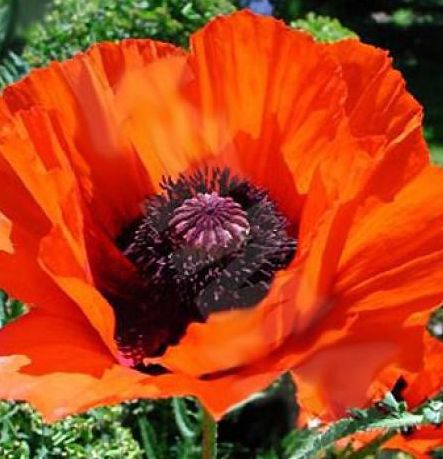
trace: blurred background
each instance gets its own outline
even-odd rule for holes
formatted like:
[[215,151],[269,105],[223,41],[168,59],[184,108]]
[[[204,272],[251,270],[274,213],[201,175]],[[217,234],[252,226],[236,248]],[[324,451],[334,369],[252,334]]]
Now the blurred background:
[[[307,30],[319,41],[332,41],[357,34],[364,41],[389,50],[394,58],[394,65],[403,72],[410,90],[425,107],[425,134],[436,162],[443,163],[443,0],[173,0],[0,0],[0,88],[12,83],[33,68],[44,65],[54,59],[64,59],[98,41],[119,39],[127,37],[148,37],[175,43],[186,47],[189,35],[215,15],[230,12],[242,7],[249,7],[263,14],[273,14],[295,27]],[[38,415],[28,405],[15,403],[0,403],[0,459],[80,458],[189,459],[199,456],[198,412],[190,399],[177,402],[136,402],[95,410],[85,415],[77,416],[51,426],[44,425]],[[283,378],[265,394],[259,394],[257,399],[226,419],[220,428],[221,458],[245,458],[283,459],[288,445],[293,445],[306,433],[290,432],[297,414],[293,388],[288,378]],[[0,327],[24,311],[23,305],[0,291]],[[325,458],[363,458],[350,448],[328,451]],[[197,426],[192,437],[183,428],[183,412],[190,412],[184,423]],[[388,452],[371,453],[371,457],[387,458],[393,455]]]

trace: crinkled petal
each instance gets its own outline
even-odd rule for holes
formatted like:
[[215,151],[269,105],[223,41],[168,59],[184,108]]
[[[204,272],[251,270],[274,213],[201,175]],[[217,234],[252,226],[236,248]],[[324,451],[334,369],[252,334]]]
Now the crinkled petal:
[[[155,378],[119,365],[105,346],[96,332],[84,319],[65,319],[38,311],[31,312],[0,330],[0,398],[5,399],[28,401],[39,410],[47,421],[54,421],[70,414],[82,412],[92,407],[119,402],[135,398],[152,398],[191,395],[197,396],[217,420],[230,408],[261,388],[271,383],[279,373],[273,372],[258,373],[244,370],[239,373],[229,374],[212,381],[206,381],[179,374],[167,374]],[[228,384],[230,391],[223,390]]]
[[[206,324],[192,324],[184,337],[177,346],[171,346],[159,360],[168,367],[193,374],[207,374],[245,365],[251,362],[260,361],[294,335],[299,335],[325,316],[332,309],[334,301],[333,290],[343,249],[348,242],[349,232],[359,208],[372,190],[372,178],[382,166],[378,156],[371,156],[361,145],[361,141],[352,140],[345,136],[342,143],[343,149],[322,162],[313,179],[302,216],[297,256],[287,269],[277,273],[272,286],[265,300],[251,310],[230,312],[213,315]],[[403,185],[400,179],[391,183],[392,189],[396,190]],[[380,144],[374,139],[372,148],[379,148]],[[373,199],[379,199],[376,194]]]
[[347,86],[347,97],[345,103],[345,108],[352,134],[359,137],[378,136],[384,138],[385,148],[383,160],[386,166],[381,168],[378,176],[374,177],[375,186],[380,190],[385,186],[390,186],[390,182],[398,177],[410,178],[429,161],[429,152],[424,141],[422,133],[422,125],[423,111],[421,106],[406,89],[406,85],[401,73],[392,68],[392,60],[385,51],[363,43],[355,39],[347,39],[332,44],[324,45],[337,59],[342,69],[342,76]]
[[[424,341],[423,360],[420,369],[407,380],[407,385],[402,393],[409,407],[414,408],[422,404],[428,399],[437,395],[441,390],[443,386],[443,344],[440,339],[434,337],[424,330]],[[425,327],[428,324],[429,314],[424,314],[417,317],[418,321],[423,323]]]
[[394,69],[387,51],[362,43],[356,39],[346,39],[325,46],[337,59],[342,69],[342,76],[347,86],[347,95],[345,104],[346,112],[349,117],[351,127],[354,133],[360,137],[371,135],[384,135],[390,143],[401,137],[412,128],[420,127],[422,119],[422,107],[405,88],[405,82],[400,72]]
[[[307,332],[305,340],[295,340],[293,349],[294,355],[304,349],[304,354],[294,368],[294,375],[302,380],[300,395],[306,406],[319,416],[340,415],[353,404],[360,405],[393,386],[399,376],[413,375],[422,369],[424,348],[423,336],[427,315],[443,298],[442,223],[443,190],[442,186],[443,172],[439,169],[429,166],[403,188],[390,203],[381,202],[373,197],[366,200],[356,213],[349,230],[345,244],[334,273],[334,282],[323,298],[324,309],[319,309],[320,317]],[[365,362],[365,369],[360,368],[359,362]],[[340,382],[334,386],[334,379]]]
[[[94,388],[96,398],[114,396],[125,386],[137,380],[137,373],[130,378],[124,376],[131,371],[118,366],[96,331],[91,327],[84,317],[64,318],[33,309],[31,312],[0,329],[0,397],[4,399],[29,401],[40,410],[47,420],[53,420],[74,412],[88,400],[89,392]],[[144,375],[139,374],[138,379]]]
[[[133,94],[143,91],[150,92],[147,80],[131,89],[131,94],[121,94],[122,81],[133,73],[148,72],[148,68],[157,60],[174,60],[174,56],[181,55],[182,51],[172,46],[147,40],[128,40],[118,44],[105,43],[94,46],[86,53],[82,53],[64,63],[53,63],[48,68],[32,71],[29,77],[5,89],[0,105],[0,112],[7,119],[19,111],[38,106],[49,112],[54,119],[54,131],[77,176],[83,194],[93,207],[95,217],[113,237],[116,231],[120,231],[122,224],[127,224],[139,214],[141,201],[152,188],[149,175],[149,162],[140,162],[140,152],[123,130],[123,123],[134,114],[122,110],[117,100],[124,96],[134,98]],[[148,167],[147,174],[141,163]]]
[[340,77],[340,68],[329,53],[317,45],[309,35],[289,28],[279,21],[243,11],[226,17],[219,17],[192,36],[191,43],[191,64],[196,76],[197,100],[201,108],[204,129],[214,150],[222,152],[222,161],[235,171],[268,189],[287,215],[293,216],[300,207],[300,195],[305,193],[314,169],[337,131],[346,90]]
[[[0,168],[6,179],[7,193],[3,194],[0,200],[0,207],[12,225],[11,234],[12,245],[17,247],[13,254],[0,253],[0,262],[5,266],[0,275],[0,284],[11,294],[35,307],[47,308],[43,300],[53,294],[60,295],[59,288],[70,296],[70,292],[61,281],[66,279],[87,285],[92,289],[92,279],[84,237],[84,219],[81,196],[76,178],[63,148],[53,130],[50,116],[38,107],[25,111],[19,111],[9,122],[4,124],[0,133]],[[113,332],[114,320],[110,306],[103,300],[92,303],[87,296],[80,302],[76,296],[71,296],[71,303],[64,298],[60,302],[60,315],[65,313],[63,306],[69,304],[68,309],[72,309],[73,302],[79,306],[81,311],[90,319],[110,348],[114,350]],[[25,207],[19,211],[14,205],[21,201]],[[25,279],[19,276],[20,271],[24,275],[31,272],[34,274]],[[44,256],[49,252],[53,255],[48,264]],[[9,271],[15,263],[19,271]],[[56,265],[58,272],[50,271],[52,265]],[[101,296],[96,292],[95,297]]]

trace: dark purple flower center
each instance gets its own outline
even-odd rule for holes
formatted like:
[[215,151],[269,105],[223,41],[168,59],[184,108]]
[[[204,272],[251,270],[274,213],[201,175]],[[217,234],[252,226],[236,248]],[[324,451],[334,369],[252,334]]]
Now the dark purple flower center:
[[205,321],[212,312],[255,306],[266,296],[276,271],[287,267],[295,252],[296,240],[288,234],[288,221],[278,210],[266,192],[247,181],[231,175],[228,169],[205,169],[188,176],[180,176],[177,180],[165,179],[162,184],[163,193],[150,197],[146,202],[144,216],[122,235],[118,242],[122,251],[137,269],[139,281],[125,293],[107,295],[116,313],[116,338],[122,354],[133,362],[134,367],[145,371],[143,360],[163,353],[168,346],[178,342],[191,322]]

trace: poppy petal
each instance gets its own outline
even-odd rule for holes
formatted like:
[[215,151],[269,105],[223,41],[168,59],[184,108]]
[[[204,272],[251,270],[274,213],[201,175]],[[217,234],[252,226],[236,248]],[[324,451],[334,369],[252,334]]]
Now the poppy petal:
[[[202,125],[201,115],[194,100],[194,89],[195,79],[186,56],[178,55],[170,58],[154,61],[149,67],[136,71],[127,72],[122,79],[115,94],[115,102],[121,117],[121,129],[136,149],[141,160],[149,172],[152,184],[151,190],[161,192],[160,183],[164,177],[170,176],[176,178],[179,174],[200,166],[214,155],[214,150],[207,140]],[[134,88],[144,88],[143,92],[134,90]]]
[[[120,95],[121,82],[128,74],[144,72],[153,62],[182,54],[182,51],[173,46],[148,40],[126,40],[119,44],[105,43],[100,44],[66,62],[52,64],[47,68],[33,71],[27,78],[5,89],[0,108],[0,112],[7,118],[21,110],[28,110],[35,106],[43,107],[54,119],[54,129],[71,163],[87,202],[91,201],[96,218],[107,233],[113,235],[140,214],[139,205],[152,187],[149,175],[145,173],[137,150],[122,128],[126,118],[133,115],[121,110],[122,106],[117,99],[131,94]],[[158,176],[153,179],[157,185]]]
[[63,409],[63,399],[69,400],[73,393],[79,393],[87,381],[102,376],[103,372],[115,364],[111,354],[106,349],[98,335],[83,318],[63,318],[54,316],[38,310],[33,311],[0,329],[0,355],[6,357],[0,357],[0,396],[6,399],[26,400],[36,405],[46,415]]
[[420,338],[422,326],[405,326],[408,311],[402,313],[399,309],[384,313],[382,321],[377,313],[361,315],[346,323],[338,320],[323,324],[336,333],[324,333],[324,329],[310,332],[314,335],[306,339],[305,347],[298,347],[298,353],[302,355],[300,363],[296,365],[292,373],[298,388],[298,400],[307,418],[314,417],[329,421],[337,419],[345,415],[349,408],[367,406],[371,400],[380,399],[393,387],[398,377],[407,375],[407,371],[418,371],[421,362],[422,342]]
[[376,136],[382,136],[385,140],[384,162],[387,166],[380,169],[380,175],[374,178],[379,189],[384,182],[390,183],[392,179],[398,176],[410,178],[429,161],[429,152],[422,135],[422,127],[423,111],[421,106],[406,89],[406,85],[401,73],[392,68],[392,61],[387,52],[354,39],[350,39],[324,45],[338,60],[342,69],[342,76],[347,86],[347,97],[345,103],[345,108],[352,134],[359,137]]
[[[302,390],[300,396],[309,407],[309,399],[316,399],[311,408],[316,411],[322,405],[322,413],[339,415],[353,402],[369,400],[378,386],[387,389],[393,386],[398,376],[416,372],[421,368],[423,351],[423,329],[426,317],[424,313],[439,304],[443,296],[442,231],[442,219],[443,191],[441,187],[443,173],[440,169],[429,166],[402,189],[391,203],[385,203],[369,198],[356,214],[335,272],[334,286],[329,292],[327,306],[321,321],[310,329],[303,349],[303,340],[294,344],[294,352],[304,350],[305,363],[299,361],[294,370],[294,374],[302,379],[306,388],[306,399]],[[372,379],[365,382],[358,379],[366,372],[352,371],[359,368],[358,364],[349,365],[351,361],[366,361],[373,357]],[[326,377],[335,374],[335,379],[342,382],[334,396],[334,387]],[[353,359],[360,346],[367,346],[360,359]],[[424,319],[412,320],[413,316],[421,313]]]
[[[266,299],[252,310],[231,312],[214,315],[206,324],[192,324],[184,337],[177,346],[171,346],[159,360],[169,368],[198,375],[221,371],[255,361],[272,352],[293,335],[301,334],[331,309],[335,293],[330,291],[334,284],[343,250],[349,237],[349,231],[361,202],[365,202],[367,193],[376,191],[371,188],[372,175],[377,173],[380,163],[377,158],[367,154],[358,141],[354,141],[347,145],[348,141],[344,136],[344,149],[339,150],[340,154],[330,155],[327,161],[323,159],[320,170],[316,174],[306,202],[301,224],[298,256],[287,269],[278,273]],[[401,181],[392,180],[391,186],[394,191],[401,186]],[[304,218],[311,220],[305,230]],[[319,211],[318,206],[322,198],[324,203]],[[376,140],[372,147],[380,147]]]
[[[0,150],[2,157],[3,169],[12,190],[17,190],[29,212],[19,212],[13,207],[18,195],[12,193],[3,195],[4,211],[11,220],[13,242],[16,233],[18,238],[27,240],[26,249],[22,247],[12,258],[33,271],[43,271],[50,276],[60,288],[69,295],[73,293],[66,288],[66,281],[70,286],[76,279],[90,288],[91,277],[83,234],[83,220],[82,207],[76,179],[60,143],[56,137],[48,114],[38,107],[27,111],[20,111],[5,125],[0,133]],[[87,296],[83,302],[73,295],[74,303],[78,304],[100,333],[111,349],[115,348],[113,337],[114,320],[111,309],[105,300],[90,302]],[[18,282],[21,278],[13,279],[9,268],[0,275],[1,286],[7,289],[9,293],[26,302],[30,301],[35,306],[45,308],[37,296],[46,294],[38,283],[42,277],[48,279],[43,273],[26,280],[27,288],[21,288]],[[50,263],[58,269],[56,276],[51,269]],[[30,297],[26,298],[26,290],[32,290]],[[36,269],[29,267],[36,264],[40,266]],[[46,257],[46,253],[52,253],[53,257]],[[26,261],[26,255],[32,260]],[[6,262],[12,257],[5,257]],[[63,300],[62,304],[70,303]]]
[[[423,360],[422,365],[417,373],[412,375],[408,380],[408,385],[402,393],[409,406],[414,408],[423,403],[429,398],[435,396],[440,392],[443,385],[443,341],[432,336],[426,331],[424,334],[424,343]],[[425,314],[419,317],[424,326],[428,324],[429,314]]]
[[[433,262],[443,248],[441,243],[442,223],[441,207],[443,203],[443,192],[441,188],[443,173],[440,168],[428,166],[398,193],[393,201],[388,203],[368,199],[359,211],[353,224],[339,266],[339,278],[334,290],[342,296],[345,292],[351,302],[359,301],[371,292],[375,301],[362,303],[361,309],[370,307],[385,308],[391,304],[388,292],[395,286],[394,279],[401,285],[403,279],[409,279],[404,287],[405,299],[413,300],[415,296],[425,298],[432,292],[439,293],[438,276],[440,265]],[[377,304],[376,295],[381,285],[385,285],[382,304]],[[392,294],[393,304],[397,304],[400,297]],[[427,274],[431,276],[427,282],[423,284],[423,277]],[[428,267],[431,273],[424,272]],[[390,256],[385,256],[388,249]]]
[[353,133],[360,137],[371,135],[384,135],[390,143],[404,135],[404,132],[414,127],[420,127],[423,115],[421,106],[405,88],[405,82],[401,74],[392,68],[392,61],[387,51],[362,43],[357,39],[346,39],[325,46],[337,59],[342,69],[342,76],[347,86],[347,95],[345,103],[345,107]]
[[2,328],[0,332],[0,355],[24,355],[29,358],[30,363],[23,372],[35,375],[61,371],[69,373],[81,372],[97,376],[108,366],[114,362],[112,356],[108,351],[93,328],[89,326],[85,318],[76,320],[52,316],[36,309]]
[[153,398],[152,388],[153,384],[159,392],[158,397],[189,396],[195,396],[218,422],[230,409],[243,402],[253,394],[269,386],[281,375],[281,371],[272,371],[258,372],[245,369],[212,378],[202,379],[189,377],[188,375],[178,373],[146,378],[138,384],[133,385],[126,394],[126,398]]
[[[67,415],[84,411],[91,407],[124,401],[129,399],[143,397],[152,398],[183,395],[197,395],[217,420],[234,404],[243,400],[251,393],[271,383],[278,374],[271,372],[262,374],[248,373],[228,375],[215,381],[196,380],[184,375],[167,375],[156,377],[150,377],[117,364],[96,333],[85,320],[62,319],[39,311],[32,312],[0,330],[0,398],[27,401],[34,405],[42,414],[46,421],[54,421]],[[223,396],[223,389],[228,383],[232,390]]]
[[[188,326],[186,333],[177,345],[171,345],[161,357],[149,359],[152,363],[158,363],[174,371],[197,377],[214,377],[218,374],[225,374],[248,365],[252,365],[254,361],[261,360],[281,344],[287,336],[292,322],[288,323],[293,317],[293,305],[294,289],[297,285],[299,269],[299,264],[296,260],[290,267],[277,273],[267,297],[253,308],[246,310],[236,310],[211,314],[205,323],[193,323]],[[277,371],[282,372],[281,368],[277,366]],[[259,372],[267,372],[261,368]]]
[[[0,389],[0,398],[8,400],[18,400],[30,402],[42,415],[46,422],[52,422],[63,418],[69,415],[83,412],[93,407],[107,405],[131,399],[131,392],[133,388],[145,376],[134,371],[116,364],[103,369],[102,377],[95,377],[81,371],[72,373],[58,372],[48,372],[42,375],[30,375],[22,371],[29,363],[29,359],[25,356],[16,356],[0,357],[0,375],[2,382]],[[144,395],[149,398],[157,398],[160,394],[155,385],[144,384]],[[90,354],[83,354],[87,358]]]
[[198,98],[205,124],[203,128],[211,137],[215,150],[222,152],[222,161],[243,176],[268,189],[287,215],[292,215],[299,204],[296,195],[305,193],[312,173],[324,151],[324,146],[330,142],[336,132],[345,95],[345,88],[340,77],[340,68],[330,54],[317,45],[308,34],[291,29],[275,19],[255,15],[247,10],[224,17],[218,17],[191,37],[191,64],[196,73]]

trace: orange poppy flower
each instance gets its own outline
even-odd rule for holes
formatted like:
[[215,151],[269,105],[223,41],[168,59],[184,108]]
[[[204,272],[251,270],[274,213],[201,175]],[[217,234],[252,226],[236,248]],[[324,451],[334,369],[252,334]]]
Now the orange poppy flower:
[[216,418],[284,372],[292,369],[304,409],[326,419],[341,415],[347,407],[364,404],[394,382],[398,375],[416,371],[421,361],[423,320],[416,320],[443,298],[443,171],[431,166],[421,130],[422,112],[384,52],[353,39],[330,45],[316,44],[309,35],[285,27],[281,22],[245,11],[215,19],[192,37],[190,52],[149,40],[127,40],[117,44],[102,43],[66,62],[51,64],[6,89],[0,101],[0,178],[0,286],[29,305],[31,312],[0,330],[0,397],[31,401],[50,421],[91,407],[137,397],[196,396]]

